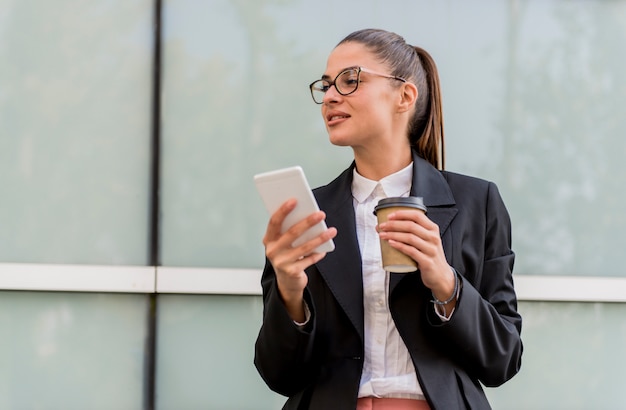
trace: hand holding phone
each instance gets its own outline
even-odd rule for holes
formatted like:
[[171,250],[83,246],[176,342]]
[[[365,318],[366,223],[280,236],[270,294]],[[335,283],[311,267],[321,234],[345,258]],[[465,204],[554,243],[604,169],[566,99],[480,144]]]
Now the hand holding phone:
[[[291,198],[296,198],[298,204],[286,217],[281,228],[282,233],[288,230],[291,226],[315,212],[319,211],[318,205],[309,186],[301,166],[295,166],[254,175],[254,179],[256,186],[269,213],[273,214],[284,202]],[[327,229],[325,222],[321,221],[306,231],[293,243],[294,247],[302,244],[322,233]],[[331,239],[315,249],[318,253],[334,251],[334,243]]]

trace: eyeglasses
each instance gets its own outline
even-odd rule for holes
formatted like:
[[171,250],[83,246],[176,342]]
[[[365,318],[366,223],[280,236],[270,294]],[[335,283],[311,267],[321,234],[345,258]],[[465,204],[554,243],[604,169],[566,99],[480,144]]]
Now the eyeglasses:
[[321,79],[314,82],[309,86],[313,100],[317,104],[322,104],[326,92],[334,85],[338,93],[344,96],[350,95],[356,91],[360,82],[360,74],[362,72],[404,82],[408,81],[400,77],[387,75],[380,73],[361,67],[353,67],[342,71],[337,75],[333,81],[329,81],[328,79]]

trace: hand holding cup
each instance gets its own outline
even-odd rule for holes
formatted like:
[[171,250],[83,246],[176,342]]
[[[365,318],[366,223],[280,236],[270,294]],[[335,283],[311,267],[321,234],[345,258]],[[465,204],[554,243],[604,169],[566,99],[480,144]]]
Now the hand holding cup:
[[[418,265],[416,261],[407,255],[389,245],[388,241],[381,238],[380,241],[383,269],[388,272],[405,273],[416,271],[418,269]],[[427,209],[423,202],[423,197],[391,197],[380,200],[375,208],[374,213],[377,217],[379,224],[386,222],[390,214],[399,210],[408,209],[417,209],[425,213]]]

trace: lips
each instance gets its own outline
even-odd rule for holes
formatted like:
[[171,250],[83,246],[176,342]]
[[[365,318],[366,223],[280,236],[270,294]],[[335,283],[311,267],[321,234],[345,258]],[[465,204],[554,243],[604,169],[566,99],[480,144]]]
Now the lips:
[[328,125],[330,126],[338,123],[345,120],[346,119],[351,117],[347,114],[342,112],[332,111],[334,112],[329,112],[326,116],[326,120]]

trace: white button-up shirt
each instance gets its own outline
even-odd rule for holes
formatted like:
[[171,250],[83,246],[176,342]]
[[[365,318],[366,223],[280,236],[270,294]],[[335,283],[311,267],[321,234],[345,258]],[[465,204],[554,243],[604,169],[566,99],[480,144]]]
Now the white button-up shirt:
[[388,197],[405,197],[409,195],[412,181],[412,163],[404,169],[377,182],[364,178],[354,170],[352,190],[358,240],[362,259],[364,298],[364,319],[365,341],[364,364],[358,397],[384,397],[424,399],[409,352],[400,336],[390,313],[388,304],[389,274],[382,269],[379,237],[375,229],[377,221],[373,211],[379,200]]

